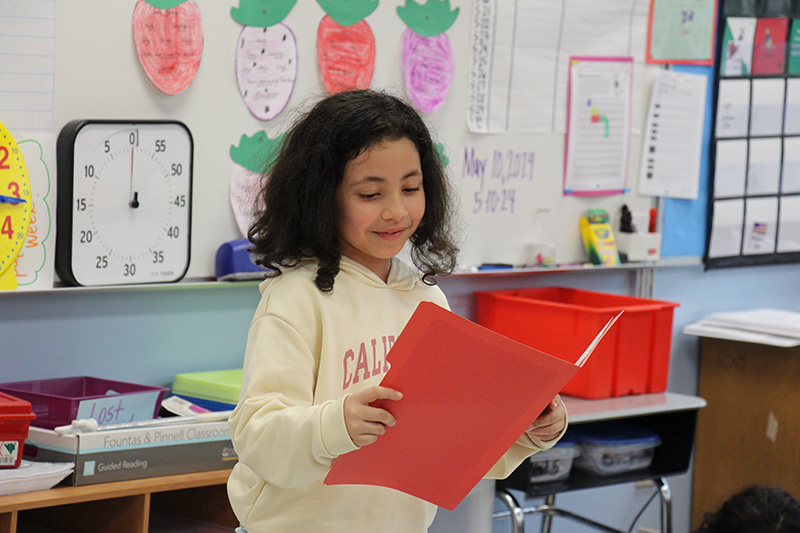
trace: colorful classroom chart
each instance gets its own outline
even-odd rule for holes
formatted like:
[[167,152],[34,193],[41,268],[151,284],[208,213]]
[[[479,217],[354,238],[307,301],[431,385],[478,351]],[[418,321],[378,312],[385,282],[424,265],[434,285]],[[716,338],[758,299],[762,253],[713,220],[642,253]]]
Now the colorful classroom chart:
[[626,185],[630,144],[631,102],[633,59],[627,58],[572,57],[570,70],[567,143],[565,167],[564,194],[590,195],[622,193]]
[[580,368],[622,312],[611,319],[576,361],[567,361],[520,344],[429,302],[420,304],[387,356],[391,366],[380,385],[402,391],[403,400],[375,402],[395,415],[397,423],[374,443],[337,457],[325,480],[325,484],[362,484],[382,486],[402,491],[452,511],[548,405],[558,392]]
[[652,0],[650,11],[649,38],[647,42],[647,61],[653,63],[667,63],[709,65],[713,64],[717,5],[717,0]]

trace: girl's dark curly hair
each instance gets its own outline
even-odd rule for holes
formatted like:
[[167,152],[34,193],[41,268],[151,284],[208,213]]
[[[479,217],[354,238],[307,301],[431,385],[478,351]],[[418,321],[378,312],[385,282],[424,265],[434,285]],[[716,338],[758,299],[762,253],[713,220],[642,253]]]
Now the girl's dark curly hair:
[[777,487],[749,486],[732,496],[715,512],[706,516],[703,525],[694,533],[800,533],[800,503],[789,493]]
[[434,275],[451,273],[455,267],[458,250],[452,236],[452,192],[440,157],[437,152],[428,129],[417,112],[401,100],[386,93],[370,90],[359,90],[338,93],[321,100],[299,119],[284,137],[278,155],[264,173],[264,184],[257,205],[257,216],[248,233],[257,262],[270,270],[269,276],[280,276],[281,268],[294,266],[304,258],[315,258],[319,264],[315,282],[320,291],[331,292],[340,264],[335,196],[347,164],[366,150],[385,140],[410,139],[415,145],[420,157],[426,206],[424,215],[417,230],[410,238],[412,262],[422,271],[424,283],[435,284]]

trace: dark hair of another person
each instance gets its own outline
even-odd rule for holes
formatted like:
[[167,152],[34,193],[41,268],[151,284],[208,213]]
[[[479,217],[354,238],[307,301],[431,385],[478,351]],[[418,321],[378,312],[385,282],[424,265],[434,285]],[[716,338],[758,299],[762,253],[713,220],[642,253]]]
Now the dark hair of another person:
[[706,516],[703,525],[696,533],[795,533],[800,532],[800,503],[790,494],[780,489],[756,486],[750,486],[729,498],[717,511]]
[[426,206],[424,215],[411,239],[411,259],[423,274],[423,282],[434,285],[433,275],[451,273],[456,265],[457,248],[452,237],[452,193],[440,158],[427,127],[417,112],[401,100],[385,93],[369,90],[341,92],[321,100],[299,119],[284,137],[277,157],[264,173],[265,181],[258,203],[257,216],[248,233],[257,262],[273,271],[267,276],[278,276],[282,267],[292,267],[308,257],[318,260],[316,284],[321,291],[330,292],[341,263],[337,228],[336,191],[343,179],[346,165],[365,151],[382,142],[406,138],[414,143],[420,158]]

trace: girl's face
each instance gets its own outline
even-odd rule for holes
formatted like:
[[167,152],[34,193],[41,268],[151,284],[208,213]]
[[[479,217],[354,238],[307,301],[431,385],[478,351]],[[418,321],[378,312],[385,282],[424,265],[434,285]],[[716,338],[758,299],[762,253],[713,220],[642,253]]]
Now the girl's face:
[[370,269],[386,282],[392,258],[401,251],[405,243],[416,230],[425,211],[425,198],[423,188],[423,179],[419,154],[414,143],[406,138],[385,140],[366,150],[347,164],[342,181],[336,190],[337,224],[340,250],[342,254]]

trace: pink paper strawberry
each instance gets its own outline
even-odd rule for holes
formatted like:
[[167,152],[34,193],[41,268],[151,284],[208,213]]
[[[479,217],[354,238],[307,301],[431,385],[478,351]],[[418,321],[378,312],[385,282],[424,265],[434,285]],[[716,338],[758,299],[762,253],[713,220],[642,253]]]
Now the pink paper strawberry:
[[451,11],[449,0],[426,0],[425,4],[419,4],[413,0],[406,0],[406,5],[397,7],[397,13],[407,27],[403,34],[403,72],[405,85],[411,99],[420,110],[431,114],[440,107],[446,98],[453,77],[454,57],[450,41],[445,31],[451,27],[458,15],[459,7]]
[[331,94],[350,89],[367,89],[370,85],[374,69],[375,55],[375,40],[371,28],[363,19],[378,7],[378,0],[316,0],[326,13],[319,25],[317,39],[317,54],[320,73],[326,90]]
[[184,90],[192,81],[198,69],[203,49],[203,36],[200,15],[197,5],[191,0],[136,0],[133,16],[133,30],[135,44],[140,61],[148,77],[157,88],[168,95],[175,95]]
[[257,203],[262,183],[262,175],[266,168],[276,157],[284,135],[280,135],[274,139],[269,139],[264,131],[259,131],[251,136],[241,135],[239,146],[231,145],[230,150],[230,156],[235,164],[230,179],[230,199],[236,221],[243,237],[247,237],[248,230],[254,221],[257,208]]
[[281,22],[293,8],[297,0],[241,0],[239,8],[231,8],[231,17],[244,26],[239,35],[236,52],[236,77],[241,97],[252,114],[260,120],[269,120],[274,118],[285,108],[292,94],[297,74],[297,44],[293,32]]

